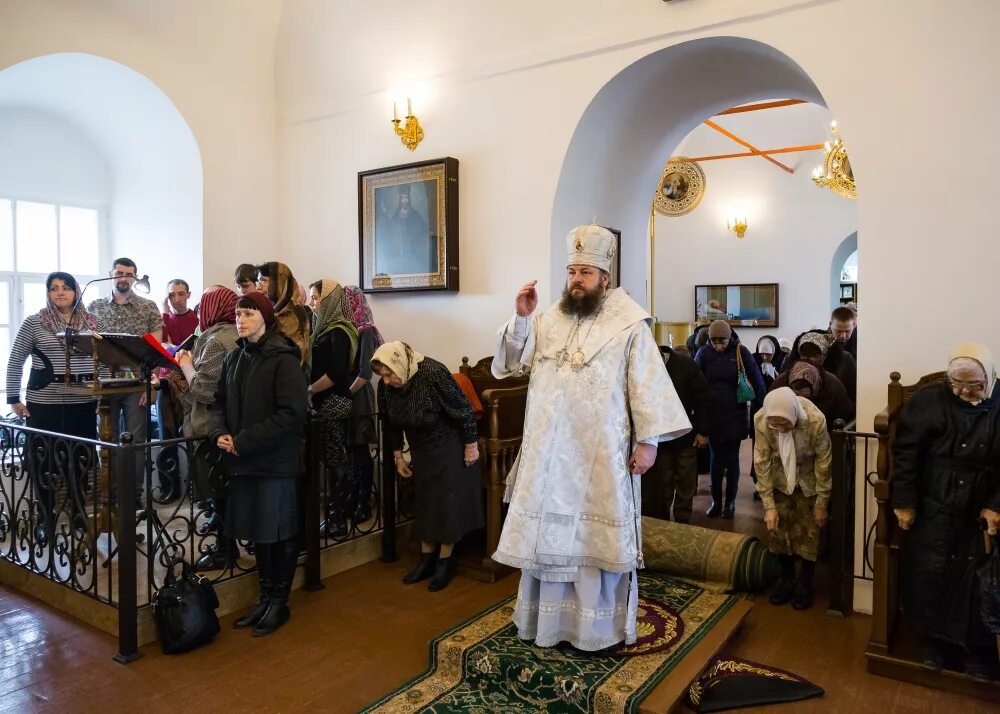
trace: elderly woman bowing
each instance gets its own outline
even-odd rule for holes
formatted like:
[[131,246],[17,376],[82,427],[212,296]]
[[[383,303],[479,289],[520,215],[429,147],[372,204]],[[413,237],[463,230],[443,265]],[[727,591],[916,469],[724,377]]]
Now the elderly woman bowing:
[[[465,534],[483,526],[479,457],[476,425],[471,406],[445,366],[416,352],[403,342],[388,342],[376,350],[371,362],[373,370],[382,378],[378,390],[379,411],[386,416],[397,471],[402,478],[415,477],[416,523],[421,540],[421,558],[415,569],[403,577],[407,585],[430,577],[429,590],[436,591],[445,588],[452,578],[452,546]],[[402,453],[404,431],[410,447],[412,461],[407,465]]]
[[[755,433],[754,462],[757,478],[757,486],[765,512],[765,521],[770,537],[769,549],[778,556],[783,574],[773,588],[770,598],[772,604],[781,605],[791,601],[794,609],[803,610],[811,605],[813,597],[812,581],[819,548],[820,529],[827,523],[832,481],[830,471],[832,450],[824,416],[816,406],[787,387],[781,387],[768,394],[754,420]],[[796,558],[800,561],[799,573],[794,572]]]
[[990,677],[991,661],[996,662],[993,636],[987,632],[980,616],[976,572],[986,558],[981,526],[995,533],[1000,524],[1000,441],[997,435],[1000,400],[993,396],[996,380],[992,353],[981,344],[967,343],[954,350],[948,366],[947,381],[928,385],[909,397],[901,412],[893,447],[892,504],[901,528],[910,532],[903,548],[902,593],[906,616],[926,637],[923,665],[938,670],[961,655],[967,675],[983,681]]

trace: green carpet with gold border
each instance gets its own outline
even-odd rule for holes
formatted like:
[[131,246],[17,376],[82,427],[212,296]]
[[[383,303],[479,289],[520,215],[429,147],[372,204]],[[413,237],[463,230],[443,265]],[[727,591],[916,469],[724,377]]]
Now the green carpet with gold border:
[[545,649],[519,639],[511,618],[515,597],[511,597],[465,621],[431,642],[429,668],[363,710],[363,714],[395,714],[419,712],[478,714],[489,712],[598,712],[602,714],[638,711],[638,703],[657,685],[732,606],[739,598],[703,589],[698,585],[657,573],[639,573],[640,602],[636,644],[592,655],[565,645]]

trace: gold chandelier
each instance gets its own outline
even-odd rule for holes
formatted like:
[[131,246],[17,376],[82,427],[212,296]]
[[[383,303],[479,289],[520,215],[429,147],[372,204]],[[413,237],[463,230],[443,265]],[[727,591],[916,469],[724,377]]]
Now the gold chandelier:
[[845,145],[839,136],[836,121],[831,121],[831,133],[834,137],[833,142],[827,141],[824,145],[824,163],[814,169],[812,178],[817,186],[828,188],[841,196],[851,199],[856,199],[856,186],[850,162]]

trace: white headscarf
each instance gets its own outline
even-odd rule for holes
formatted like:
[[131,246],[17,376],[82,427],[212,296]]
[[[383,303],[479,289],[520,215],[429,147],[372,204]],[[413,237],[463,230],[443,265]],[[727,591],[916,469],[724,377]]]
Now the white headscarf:
[[398,341],[384,343],[375,351],[371,360],[373,367],[376,362],[389,368],[405,385],[416,372],[419,364],[425,357],[421,354],[416,352],[406,343]]
[[[787,419],[795,427],[801,419],[806,418],[805,413],[800,404],[799,399],[789,387],[782,387],[768,393],[763,402],[763,410],[765,417],[781,417]],[[797,460],[793,432],[777,432],[777,440],[779,453],[787,482],[789,495],[793,492],[796,484],[797,474]]]
[[779,347],[783,350],[791,350],[793,343],[791,339],[785,338],[778,338]]
[[960,345],[953,350],[948,368],[949,373],[954,366],[958,366],[966,360],[970,360],[982,369],[986,377],[987,384],[985,394],[986,400],[992,395],[996,382],[996,373],[993,355],[989,348],[979,343],[968,342]]

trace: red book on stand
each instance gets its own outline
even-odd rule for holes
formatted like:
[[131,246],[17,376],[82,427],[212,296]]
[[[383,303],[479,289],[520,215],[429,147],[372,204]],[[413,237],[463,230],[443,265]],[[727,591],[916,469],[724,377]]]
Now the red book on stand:
[[177,370],[182,370],[179,364],[174,358],[172,354],[166,349],[163,346],[157,338],[150,333],[148,333],[143,336],[143,340],[157,351],[164,359],[169,361]]

